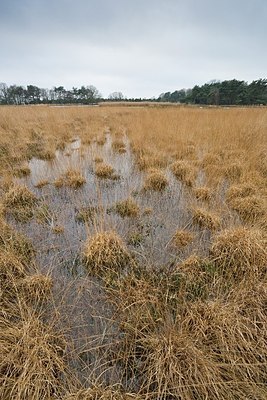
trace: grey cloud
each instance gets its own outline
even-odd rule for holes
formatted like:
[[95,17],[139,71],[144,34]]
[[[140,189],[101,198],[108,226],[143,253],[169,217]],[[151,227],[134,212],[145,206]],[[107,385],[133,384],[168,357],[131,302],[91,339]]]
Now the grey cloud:
[[129,96],[152,96],[164,91],[187,87],[213,79],[229,79],[233,78],[250,80],[266,76],[267,64],[267,57],[264,50],[266,38],[267,4],[266,0],[231,0],[217,1],[206,0],[198,1],[164,0],[86,0],[0,0],[0,81],[22,84],[33,83],[45,87],[61,84],[70,87],[85,84],[95,84],[104,95],[116,90],[120,90]]

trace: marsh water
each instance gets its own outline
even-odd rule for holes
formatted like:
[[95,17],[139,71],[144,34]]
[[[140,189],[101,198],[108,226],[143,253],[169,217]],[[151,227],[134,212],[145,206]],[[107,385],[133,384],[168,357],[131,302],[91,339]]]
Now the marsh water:
[[[110,344],[118,340],[119,332],[112,318],[112,309],[105,297],[105,293],[99,280],[88,276],[86,269],[82,262],[83,247],[88,237],[99,231],[114,230],[121,236],[137,261],[142,265],[156,267],[163,266],[170,268],[194,252],[204,255],[209,246],[210,232],[193,225],[190,207],[192,196],[190,190],[172,176],[171,171],[165,170],[169,185],[163,192],[143,191],[144,172],[137,168],[128,138],[124,136],[125,151],[121,153],[114,151],[111,134],[107,132],[104,144],[98,144],[96,141],[86,145],[77,137],[61,151],[57,151],[54,160],[46,161],[33,158],[28,162],[32,174],[18,181],[27,186],[39,199],[38,208],[39,218],[34,218],[24,223],[10,221],[32,241],[36,250],[36,260],[42,271],[53,277],[56,306],[61,315],[61,322],[72,340],[74,357],[75,368],[86,385],[93,381],[98,375],[106,384],[122,381],[118,376],[121,372],[118,366],[110,365],[106,356]],[[85,184],[76,189],[67,186],[57,187],[53,183],[69,169],[79,170],[86,180]],[[114,212],[114,204],[129,197],[134,198],[140,209],[139,215],[134,218],[123,218]],[[188,228],[195,233],[195,240],[181,252],[174,250],[170,244],[176,230]],[[119,178],[115,180],[97,178],[95,174],[96,158],[100,159],[112,166]],[[82,209],[94,210],[93,216],[86,221],[79,218]],[[47,183],[41,187],[37,185],[42,181]],[[204,176],[199,174],[199,184]]]
[[[192,227],[192,220],[189,208],[190,192],[166,170],[169,186],[162,192],[146,191],[142,190],[145,173],[139,170],[135,164],[128,140],[124,137],[125,147],[125,153],[118,153],[113,150],[111,135],[107,133],[104,145],[100,145],[95,142],[90,145],[84,146],[78,138],[67,146],[64,151],[57,151],[55,159],[48,161],[33,159],[28,163],[32,173],[22,181],[38,196],[47,216],[45,223],[41,224],[34,219],[25,224],[21,225],[21,229],[38,245],[38,261],[42,268],[50,270],[57,266],[57,275],[63,269],[63,275],[82,271],[75,271],[78,259],[82,251],[82,247],[87,237],[101,230],[115,230],[126,241],[137,258],[143,259],[146,264],[157,265],[167,264],[177,258],[177,253],[172,253],[169,243],[176,229],[192,228],[198,234],[198,227]],[[79,170],[87,181],[82,187],[75,189],[65,186],[58,188],[52,183],[63,174],[69,169]],[[134,198],[140,209],[139,216],[135,218],[122,218],[111,209],[116,203],[129,197]],[[107,164],[111,165],[119,177],[117,180],[97,178],[94,173],[96,157],[102,159]],[[96,211],[93,218],[85,223],[79,219],[79,212],[86,207]],[[140,233],[141,241],[136,245],[131,245],[129,239],[133,233]],[[56,234],[53,229],[56,225],[62,227],[62,234]],[[35,187],[41,180],[50,182],[41,188]],[[199,236],[197,240],[202,250],[204,237]],[[188,248],[186,252],[191,253],[192,248]]]

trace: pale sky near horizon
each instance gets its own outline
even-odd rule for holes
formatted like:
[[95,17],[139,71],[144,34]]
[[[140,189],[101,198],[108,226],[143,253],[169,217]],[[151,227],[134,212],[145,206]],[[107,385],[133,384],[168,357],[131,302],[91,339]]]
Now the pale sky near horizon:
[[202,84],[214,79],[222,80],[234,78],[249,81],[267,76],[267,0],[80,0],[0,0],[0,82],[23,85],[32,84],[46,88],[62,85],[69,89],[83,85],[95,85],[104,97],[115,91],[120,91],[128,97],[148,97],[157,96],[163,92],[192,87],[196,84]]

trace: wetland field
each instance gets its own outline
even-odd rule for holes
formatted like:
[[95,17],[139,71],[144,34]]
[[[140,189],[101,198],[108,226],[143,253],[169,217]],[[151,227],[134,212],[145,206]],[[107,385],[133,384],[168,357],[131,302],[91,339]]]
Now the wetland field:
[[132,399],[143,400],[267,400],[267,111],[267,107],[233,108],[178,106],[110,106],[106,104],[96,107],[0,106],[0,331],[0,398],[4,400],[128,400]]

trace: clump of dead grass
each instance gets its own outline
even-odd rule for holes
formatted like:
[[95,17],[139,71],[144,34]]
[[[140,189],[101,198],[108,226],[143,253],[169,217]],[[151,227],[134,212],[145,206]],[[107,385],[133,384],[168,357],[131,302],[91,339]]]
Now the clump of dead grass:
[[126,151],[126,146],[123,140],[121,139],[114,139],[112,143],[112,148],[115,152],[120,153],[125,153]]
[[237,198],[244,198],[248,196],[251,196],[256,194],[256,189],[253,185],[249,184],[241,184],[237,185],[232,185],[227,191],[226,196],[226,200],[229,202]]
[[18,167],[14,170],[14,175],[19,178],[23,178],[30,175],[31,174],[31,170],[27,164],[24,164]]
[[[266,322],[266,313],[264,313],[264,292],[261,287],[248,310],[246,304],[250,304],[251,299],[246,299],[246,295],[234,292],[222,299],[215,298],[207,286],[205,299],[185,296],[182,274],[165,275],[163,271],[154,272],[141,270],[135,275],[125,276],[112,291],[122,332],[120,346],[114,350],[127,370],[128,377],[138,379],[142,394],[149,399],[178,398],[185,399],[204,398],[228,399],[230,394],[243,399],[256,397],[263,400],[267,391],[262,390],[266,374],[265,364],[266,344],[266,333],[262,328]],[[195,280],[200,273],[202,261],[196,258],[185,263],[196,268]],[[257,318],[254,314],[254,306],[257,311]],[[250,297],[254,295],[250,287]]]
[[200,226],[201,227],[206,229],[210,229],[212,231],[219,229],[221,224],[221,220],[219,216],[202,208],[196,208],[192,210],[193,214],[193,223]]
[[38,159],[49,161],[55,158],[55,152],[56,146],[53,146],[51,143],[46,142],[44,138],[40,137],[39,137],[34,140],[27,143],[26,157],[30,159],[34,157]]
[[[163,168],[166,167],[167,163],[167,156],[162,153],[147,151],[138,149],[136,152],[136,163],[139,169],[142,170],[147,170],[152,168],[157,169]],[[134,147],[132,151],[135,151]]]
[[[252,310],[245,315],[246,302],[243,296],[237,302],[235,298],[231,302],[226,302],[219,299],[204,301],[189,304],[188,314],[184,323],[195,335],[197,339],[197,343],[202,343],[201,350],[205,352],[207,364],[213,365],[213,371],[210,371],[210,378],[207,377],[202,381],[203,387],[198,386],[198,391],[207,391],[207,398],[227,399],[230,397],[242,399],[253,398],[258,398],[262,400],[266,397],[266,391],[264,388],[264,383],[266,372],[264,365],[264,360],[266,352],[266,333],[262,331],[261,324],[266,322],[266,315],[262,314],[263,309],[258,301],[256,308],[260,313],[256,320]],[[235,382],[234,386],[231,384]]]
[[177,265],[176,269],[175,270],[181,271],[181,272],[191,276],[194,277],[198,276],[204,273],[204,271],[202,267],[202,259],[198,256],[194,254],[192,254],[187,258]]
[[137,217],[139,213],[140,209],[138,205],[132,198],[128,198],[128,199],[118,202],[114,205],[114,209],[116,213],[120,215],[122,218],[129,217]]
[[12,185],[8,191],[4,195],[3,203],[6,212],[14,216],[14,218],[18,220],[23,222],[28,220],[28,219],[32,218],[34,210],[37,204],[38,200],[35,194],[30,191],[26,186],[20,185]]
[[194,193],[195,195],[197,200],[203,201],[207,201],[207,202],[211,200],[212,195],[211,194],[211,189],[207,187],[196,187],[198,188],[194,188]]
[[65,150],[66,146],[67,138],[61,138],[63,137],[59,138],[56,141],[56,150],[63,151]]
[[[149,329],[154,327],[155,321],[161,321],[168,308],[171,313],[177,305],[176,301],[179,296],[179,278],[177,281],[171,276],[166,273],[166,268],[155,271],[151,269],[148,270],[143,266],[132,270],[122,276],[112,288],[108,288],[108,293],[110,292],[112,302],[117,312],[117,317],[122,331],[126,335],[121,337],[127,341],[118,349],[123,359],[128,363],[128,356],[132,357],[134,354],[129,355],[134,348],[131,348],[131,344],[135,345],[135,340]],[[123,348],[125,344],[127,348]]]
[[43,160],[50,161],[54,159],[55,157],[55,149],[49,149],[47,148],[43,150],[41,154],[39,154],[38,158],[42,159]]
[[191,187],[194,183],[196,178],[196,170],[193,165],[189,163],[190,162],[184,160],[180,160],[175,162],[170,166],[171,170],[176,178],[180,180],[185,184]]
[[62,336],[55,333],[54,327],[45,326],[35,315],[28,315],[20,321],[16,322],[6,320],[2,321],[1,340],[1,353],[0,368],[1,372],[0,383],[0,397],[4,399],[19,399],[23,400],[32,399],[48,399],[57,396],[62,397],[62,378],[66,373],[66,367],[64,361],[64,355],[66,344]]
[[32,260],[35,253],[32,245],[30,241],[20,233],[13,230],[10,226],[0,219],[0,248],[2,252],[11,252],[16,255],[16,257],[20,259],[23,264],[29,264]]
[[26,186],[20,185],[12,185],[9,190],[5,193],[4,200],[4,205],[9,208],[14,207],[26,207],[30,206],[31,207],[35,205],[37,201],[35,194],[30,191]]
[[57,187],[67,186],[72,188],[77,189],[84,185],[86,182],[86,180],[78,170],[70,169],[66,171],[64,175],[56,180],[54,184]]
[[55,219],[55,215],[51,210],[47,203],[43,203],[45,202],[41,203],[35,211],[35,215],[36,221],[40,224],[45,224],[49,225],[53,224],[53,220]]
[[91,206],[83,207],[79,210],[75,218],[76,220],[76,221],[85,223],[88,222],[92,223],[95,219],[98,213],[103,213],[104,209],[102,206],[98,205],[95,206]]
[[224,170],[225,176],[231,181],[239,181],[242,175],[243,171],[242,165],[239,163],[237,161],[226,166]]
[[144,190],[162,191],[166,188],[168,184],[168,180],[164,174],[161,170],[154,169],[150,169],[145,179],[144,186]]
[[247,277],[254,278],[266,271],[267,267],[267,254],[266,247],[267,243],[266,239],[261,231],[242,227],[235,228],[226,230],[220,233],[215,237],[210,250],[211,254],[214,259],[219,270],[227,275],[240,278]]
[[97,157],[94,157],[94,162],[97,163],[102,163],[103,162],[103,158],[99,156],[95,156]]
[[23,299],[36,303],[40,303],[41,302],[46,301],[50,298],[52,294],[51,292],[53,283],[51,277],[43,274],[35,273],[37,274],[25,276],[18,284],[19,290],[21,290],[23,294]]
[[145,333],[138,343],[140,350],[143,354],[142,373],[145,389],[151,395],[156,390],[158,399],[174,398],[191,399],[195,398],[196,391],[201,398],[214,398],[218,392],[218,388],[220,380],[219,369],[206,351],[204,346],[202,347],[198,341],[198,337],[194,333],[189,331],[177,322],[169,321],[167,315],[165,320],[158,324],[158,329]]
[[114,177],[117,176],[113,173],[115,172],[113,167],[110,165],[104,163],[100,163],[96,166],[95,170],[95,174],[98,178],[103,179],[114,179]]
[[103,146],[105,144],[106,140],[106,135],[104,134],[99,134],[95,137],[95,141],[99,146]]
[[[178,273],[169,275],[162,271],[146,271],[142,269],[135,275],[127,276],[119,282],[114,302],[117,309],[121,329],[123,333],[120,346],[117,352],[130,377],[132,373],[140,383],[141,391],[147,399],[153,399],[155,395],[157,399],[174,398],[186,398],[191,399],[196,390],[201,391],[201,395],[211,397],[216,391],[216,382],[218,382],[218,369],[210,359],[205,348],[194,333],[194,329],[190,329],[186,319],[186,307],[182,307],[184,297],[180,291],[182,275]],[[209,384],[212,376],[214,380],[214,386]]]
[[209,166],[220,165],[222,162],[222,157],[218,154],[214,152],[209,152],[205,154],[202,160],[202,163],[201,163],[204,168]]
[[151,207],[147,207],[143,209],[143,213],[141,213],[145,216],[151,215],[153,212],[153,208]]
[[85,244],[83,252],[84,257],[86,265],[88,270],[91,274],[100,275],[111,272],[121,272],[128,264],[131,258],[129,253],[124,243],[117,233],[113,231],[107,231],[98,233],[92,237],[89,238]]
[[28,266],[25,265],[12,251],[2,250],[0,256],[0,271],[1,283],[0,283],[2,288],[9,284],[12,280],[14,282],[19,280],[25,278],[26,275],[28,270]]
[[253,222],[266,215],[266,202],[262,197],[255,195],[254,196],[238,197],[230,201],[230,204],[232,208],[236,211],[245,222]]
[[204,169],[204,170],[206,181],[209,186],[216,187],[220,186],[225,180],[225,177],[223,167],[220,165],[207,165]]
[[144,241],[145,237],[144,237],[143,233],[138,230],[133,230],[135,231],[130,232],[127,238],[127,244],[131,246],[137,247],[141,245]]
[[178,247],[176,248],[181,248],[185,247],[190,244],[194,240],[194,236],[193,233],[190,232],[185,230],[177,230],[174,235],[171,242],[173,246]]

